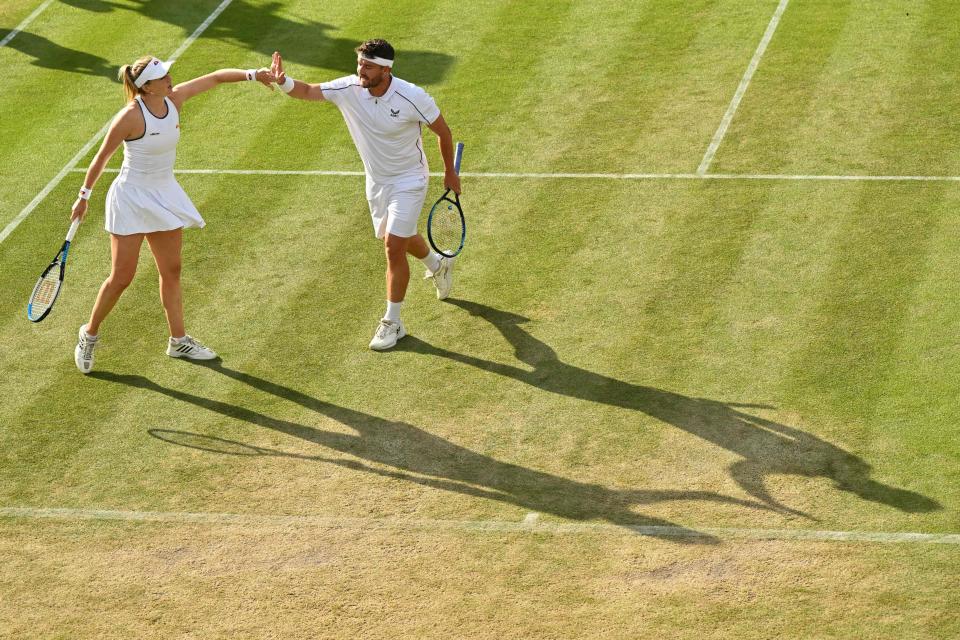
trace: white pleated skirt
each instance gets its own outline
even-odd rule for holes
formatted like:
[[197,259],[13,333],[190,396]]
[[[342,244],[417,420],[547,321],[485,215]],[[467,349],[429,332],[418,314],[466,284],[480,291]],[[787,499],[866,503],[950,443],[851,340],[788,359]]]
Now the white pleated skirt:
[[105,229],[113,235],[127,235],[171,230],[179,228],[201,228],[205,226],[205,222],[189,197],[172,175],[166,178],[145,180],[141,179],[131,179],[127,171],[122,170],[119,177],[111,184],[106,197]]

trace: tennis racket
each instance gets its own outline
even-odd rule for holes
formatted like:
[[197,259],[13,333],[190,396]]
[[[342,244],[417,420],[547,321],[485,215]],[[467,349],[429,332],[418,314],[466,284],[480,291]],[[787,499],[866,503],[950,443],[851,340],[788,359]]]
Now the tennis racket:
[[[459,195],[448,188],[432,207],[427,222],[427,233],[429,242],[432,248],[444,257],[454,257],[462,251],[465,242],[466,230],[465,218],[460,204]],[[457,142],[454,163],[455,172],[459,175],[461,162],[464,146],[463,142]]]
[[59,294],[65,274],[65,266],[70,245],[80,223],[80,219],[78,218],[72,222],[61,249],[53,260],[42,273],[33,290],[28,303],[27,314],[28,319],[33,322],[40,322],[49,314]]

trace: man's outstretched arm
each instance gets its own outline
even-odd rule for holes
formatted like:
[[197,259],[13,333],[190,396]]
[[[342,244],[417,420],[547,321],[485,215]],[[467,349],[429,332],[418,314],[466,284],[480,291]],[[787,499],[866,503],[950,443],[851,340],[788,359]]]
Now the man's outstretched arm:
[[320,84],[313,84],[288,78],[283,69],[283,63],[282,58],[279,52],[274,52],[272,60],[271,70],[276,80],[278,86],[291,97],[299,99],[315,101],[321,101],[325,100]]

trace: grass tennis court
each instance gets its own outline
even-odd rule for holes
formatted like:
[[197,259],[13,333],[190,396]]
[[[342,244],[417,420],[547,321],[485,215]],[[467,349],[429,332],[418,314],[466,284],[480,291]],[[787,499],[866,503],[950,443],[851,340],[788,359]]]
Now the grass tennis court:
[[[0,243],[0,380],[0,627],[13,637],[752,638],[951,638],[960,636],[960,245],[956,4],[948,1],[747,0],[342,2],[11,0],[0,4],[0,40],[42,7],[0,50],[1,229],[22,218]],[[468,238],[447,303],[414,276],[403,311],[409,336],[384,354],[366,348],[383,306],[383,250],[372,236],[360,174],[363,168],[336,107],[291,100],[254,83],[223,86],[186,104],[177,176],[209,225],[185,234],[183,281],[188,331],[221,353],[212,366],[173,360],[163,354],[167,334],[151,254],[143,251],[138,276],[104,325],[94,373],[83,377],[70,360],[77,333],[110,266],[102,203],[113,173],[102,176],[72,248],[62,298],[44,323],[28,323],[24,309],[34,281],[59,246],[98,132],[123,103],[115,69],[145,53],[169,58],[219,9],[173,66],[174,82],[220,68],[268,66],[271,52],[281,50],[291,77],[316,82],[352,73],[357,42],[383,36],[397,47],[396,75],[430,90],[466,151],[463,166]],[[708,169],[697,171],[739,86],[744,91]],[[441,167],[433,134],[423,135],[433,171]]]

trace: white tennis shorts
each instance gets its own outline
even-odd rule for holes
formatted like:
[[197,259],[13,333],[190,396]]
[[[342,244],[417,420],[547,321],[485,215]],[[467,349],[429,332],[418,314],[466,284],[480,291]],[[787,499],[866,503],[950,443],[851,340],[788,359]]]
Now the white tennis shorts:
[[367,189],[367,197],[375,234],[378,239],[384,238],[386,234],[402,237],[411,237],[417,234],[418,221],[426,196],[428,179],[424,176],[418,176],[396,184],[368,184]]

